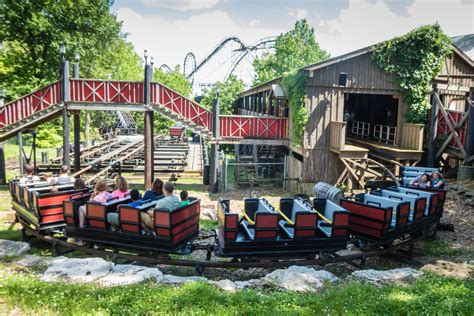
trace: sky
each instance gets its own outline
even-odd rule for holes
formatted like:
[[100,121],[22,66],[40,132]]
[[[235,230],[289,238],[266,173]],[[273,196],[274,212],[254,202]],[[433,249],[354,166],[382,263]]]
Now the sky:
[[[145,49],[153,56],[156,65],[166,64],[173,68],[176,64],[182,65],[187,52],[193,52],[199,62],[212,51],[221,40],[230,36],[237,36],[244,44],[249,45],[265,37],[276,36],[292,28],[296,20],[306,18],[315,29],[316,39],[322,48],[334,57],[405,33],[421,25],[438,22],[446,34],[454,36],[474,33],[474,0],[115,0],[111,9],[123,23],[123,31],[127,33],[127,39],[132,42],[137,52],[142,56]],[[234,51],[240,45],[232,44],[222,51],[207,65],[200,70],[196,80],[200,82],[212,82],[222,79],[227,74],[236,55]],[[251,68],[252,55],[245,57],[235,73],[248,82],[253,75]]]

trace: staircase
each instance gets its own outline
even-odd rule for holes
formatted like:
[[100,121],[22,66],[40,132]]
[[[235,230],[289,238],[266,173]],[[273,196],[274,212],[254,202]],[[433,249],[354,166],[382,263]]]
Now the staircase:
[[155,112],[168,118],[178,123],[182,123],[180,124],[187,129],[197,133],[207,138],[212,136],[212,132],[207,128],[203,126],[198,125],[192,120],[184,117],[174,111],[163,105],[159,104],[152,104],[152,108]]
[[24,129],[33,128],[40,124],[51,120],[60,115],[63,108],[63,105],[60,100],[60,96],[61,88],[59,82],[56,82],[33,92],[14,101],[8,103],[1,107],[0,108],[0,142],[14,136],[18,132]]

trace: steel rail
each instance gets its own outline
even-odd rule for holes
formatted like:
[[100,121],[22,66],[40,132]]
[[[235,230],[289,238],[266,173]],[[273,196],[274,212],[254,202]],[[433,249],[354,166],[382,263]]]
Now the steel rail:
[[[23,228],[36,237],[53,244],[53,247],[61,246],[70,249],[105,258],[120,259],[142,263],[158,265],[187,266],[203,268],[218,268],[222,269],[235,268],[243,269],[252,268],[277,268],[288,267],[292,265],[305,266],[324,265],[334,263],[343,263],[356,264],[352,261],[360,260],[365,263],[366,259],[371,257],[380,256],[388,253],[392,253],[406,246],[410,246],[415,242],[424,236],[409,239],[393,246],[378,250],[373,250],[356,254],[342,256],[335,254],[334,257],[323,259],[299,259],[275,261],[275,257],[268,258],[269,261],[255,261],[249,262],[227,261],[218,261],[198,260],[184,259],[162,258],[146,257],[142,255],[136,255],[90,248],[72,243],[50,236],[42,234],[27,225]],[[203,249],[203,245],[198,245],[199,249]]]

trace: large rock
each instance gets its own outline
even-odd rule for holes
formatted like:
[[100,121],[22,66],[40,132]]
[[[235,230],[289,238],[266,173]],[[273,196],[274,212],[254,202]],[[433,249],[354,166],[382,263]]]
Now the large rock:
[[365,282],[378,286],[380,286],[394,283],[399,284],[404,284],[411,283],[415,281],[423,275],[423,272],[410,268],[398,268],[400,269],[384,270],[375,270],[371,269],[367,270],[361,270],[353,272],[349,277],[349,279],[357,280]]
[[334,282],[339,279],[333,274],[324,270],[316,270],[311,268],[300,266],[292,266],[287,269],[282,269],[276,270],[266,275],[263,279],[267,285],[274,286],[286,290],[304,292],[316,292],[324,287],[324,282]]
[[42,278],[45,281],[55,281],[78,282],[92,282],[104,277],[113,269],[113,263],[104,260],[100,258],[87,258],[83,259],[71,258],[59,258],[52,261],[49,265]]
[[126,285],[138,283],[147,280],[154,279],[159,281],[163,278],[163,274],[159,269],[155,268],[151,268],[140,266],[134,265],[125,264],[121,265],[115,265],[108,275],[102,278],[97,281],[100,285],[105,286],[111,286]]
[[429,271],[441,275],[450,277],[454,277],[462,279],[468,278],[470,274],[474,271],[474,264],[470,264],[469,262],[461,263],[456,263],[442,260],[438,260],[435,264],[428,264],[420,268],[424,271]]
[[192,282],[207,282],[208,280],[207,278],[198,276],[191,276],[187,277],[177,276],[166,274],[165,274],[161,280],[159,280],[160,283],[169,284],[182,284]]
[[22,255],[26,253],[30,248],[29,244],[24,242],[20,242],[7,240],[0,239],[0,257],[17,257]]
[[232,281],[227,279],[216,281],[208,281],[209,284],[212,284],[221,289],[228,292],[235,292],[242,289],[251,288],[262,288],[268,285],[266,281],[262,278],[263,279],[252,279],[244,281]]
[[55,258],[51,257],[47,257],[35,255],[25,255],[23,258],[16,262],[16,264],[26,268],[30,268],[43,266],[47,266],[53,261],[59,259],[65,259],[65,257],[57,257]]

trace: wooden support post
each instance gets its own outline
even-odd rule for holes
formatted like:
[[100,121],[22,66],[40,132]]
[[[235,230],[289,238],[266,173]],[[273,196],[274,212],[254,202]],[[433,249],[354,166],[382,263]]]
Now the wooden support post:
[[[154,173],[154,146],[153,135],[154,137],[153,127],[154,111],[146,111],[144,119],[144,127],[145,159],[145,176],[144,183],[146,189],[150,189],[153,181]],[[150,94],[151,70],[151,66],[147,64],[145,65],[144,88],[144,104],[148,105],[150,101]]]
[[467,102],[468,104],[468,110],[467,108],[468,115],[468,124],[467,122],[468,127],[465,150],[468,158],[474,155],[474,88],[470,91],[469,97]]
[[431,104],[430,126],[428,140],[427,164],[430,168],[435,166],[436,152],[435,143],[437,127],[437,118],[438,112],[437,103],[435,98],[435,94],[437,94],[437,90],[436,85],[433,85],[433,90]]
[[70,156],[69,158],[70,150],[70,146],[69,123],[69,119],[67,107],[67,104],[69,100],[69,62],[66,60],[64,60],[62,70],[62,96],[63,108],[62,112],[63,126],[63,164],[70,167]]
[[0,183],[1,185],[5,185],[6,183],[6,168],[5,164],[4,147],[4,143],[2,142],[0,142]]
[[20,175],[23,175],[24,171],[24,167],[23,152],[23,140],[22,133],[21,129],[18,133],[18,137],[19,155],[19,171]]
[[[213,193],[218,193],[218,143],[211,143],[210,162],[210,191]],[[220,136],[219,112],[218,91],[212,106],[213,118],[213,135],[214,139],[218,140]]]
[[75,111],[74,116],[73,114],[74,130],[74,171],[77,172],[80,170],[81,166],[81,159],[80,142],[81,144],[80,131],[81,128],[80,123],[80,111]]

